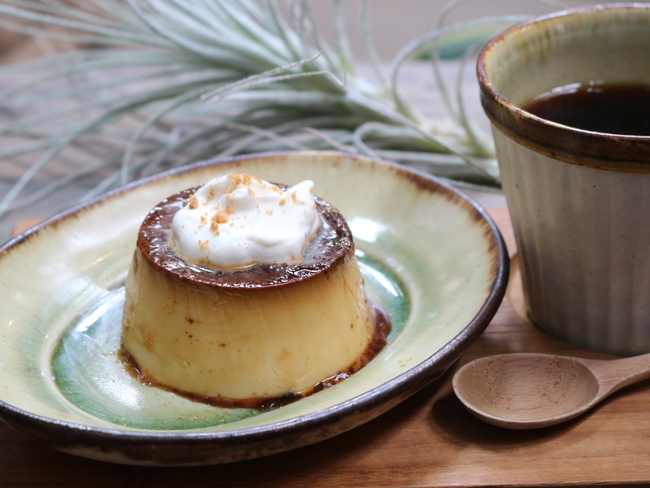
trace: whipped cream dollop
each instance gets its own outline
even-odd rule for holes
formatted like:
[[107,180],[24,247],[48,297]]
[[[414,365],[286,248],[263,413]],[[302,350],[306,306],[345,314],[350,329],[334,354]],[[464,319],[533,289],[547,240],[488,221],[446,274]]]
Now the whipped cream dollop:
[[191,263],[216,269],[244,268],[255,264],[300,262],[312,237],[321,225],[320,217],[314,198],[312,181],[307,180],[284,190],[268,182],[243,174],[229,174],[209,181],[192,195],[188,204],[177,212],[172,221],[170,244],[172,252]]

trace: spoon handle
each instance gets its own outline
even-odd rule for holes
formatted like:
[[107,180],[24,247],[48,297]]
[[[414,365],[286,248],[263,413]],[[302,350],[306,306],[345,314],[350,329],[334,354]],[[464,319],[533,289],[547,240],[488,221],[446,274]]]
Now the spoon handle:
[[606,396],[622,388],[643,380],[650,378],[650,353],[638,356],[614,360],[598,360],[584,359],[581,362],[589,367],[598,378],[600,385],[600,389],[599,396]]

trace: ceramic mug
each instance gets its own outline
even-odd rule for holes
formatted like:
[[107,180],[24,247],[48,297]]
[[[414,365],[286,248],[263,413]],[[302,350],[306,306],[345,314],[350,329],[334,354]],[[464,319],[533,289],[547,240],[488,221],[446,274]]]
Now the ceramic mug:
[[587,349],[621,355],[629,355],[650,352],[650,136],[617,135],[574,128],[537,117],[522,108],[540,94],[569,85],[595,83],[650,84],[650,4],[612,4],[571,10],[535,19],[513,27],[489,42],[480,55],[477,66],[483,107],[491,122],[503,187],[516,236],[527,310],[530,320],[541,329],[560,339]]

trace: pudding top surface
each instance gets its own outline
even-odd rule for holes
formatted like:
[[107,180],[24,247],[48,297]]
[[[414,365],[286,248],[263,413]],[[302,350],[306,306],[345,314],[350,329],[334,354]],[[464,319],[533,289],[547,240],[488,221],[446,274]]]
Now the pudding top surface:
[[[240,270],[230,271],[216,271],[189,263],[172,252],[168,244],[172,219],[178,210],[187,205],[191,197],[200,187],[193,187],[179,192],[165,199],[155,206],[144,219],[139,232],[137,244],[138,248],[147,261],[156,269],[185,281],[227,288],[261,288],[279,286],[307,279],[319,274],[340,263],[349,255],[353,255],[354,245],[351,232],[345,220],[338,210],[316,195],[315,200],[321,220],[321,227],[311,240],[300,263],[285,263],[257,264]],[[285,188],[286,185],[276,185]]]

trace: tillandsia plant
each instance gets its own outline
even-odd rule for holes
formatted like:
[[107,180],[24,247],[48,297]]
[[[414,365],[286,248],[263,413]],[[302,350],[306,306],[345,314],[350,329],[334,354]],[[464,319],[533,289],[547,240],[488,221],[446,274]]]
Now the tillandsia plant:
[[[373,47],[367,2],[362,2],[362,26],[368,57],[379,81],[372,83],[356,74],[339,1],[334,1],[336,41],[330,45],[322,38],[307,1],[241,0],[99,0],[5,0],[0,3],[1,27],[74,43],[75,48],[1,69],[3,76],[17,75],[19,82],[0,91],[1,112],[11,115],[0,129],[0,136],[14,141],[2,145],[0,158],[20,158],[27,162],[18,181],[0,200],[0,216],[90,175],[96,175],[96,184],[85,197],[89,198],[128,181],[166,169],[209,158],[270,150],[333,149],[417,165],[432,173],[459,182],[498,187],[498,173],[490,140],[467,119],[458,86],[446,86],[437,68],[440,49],[464,47],[462,57],[471,58],[478,51],[472,41],[484,41],[523,16],[484,18],[444,27],[445,15],[462,0],[450,2],[433,32],[412,42],[401,51],[386,74]],[[431,54],[434,77],[445,100],[450,124],[425,119],[401,97],[397,79],[403,63],[426,50]],[[35,191],[27,184],[54,161],[67,157],[84,161]]]

